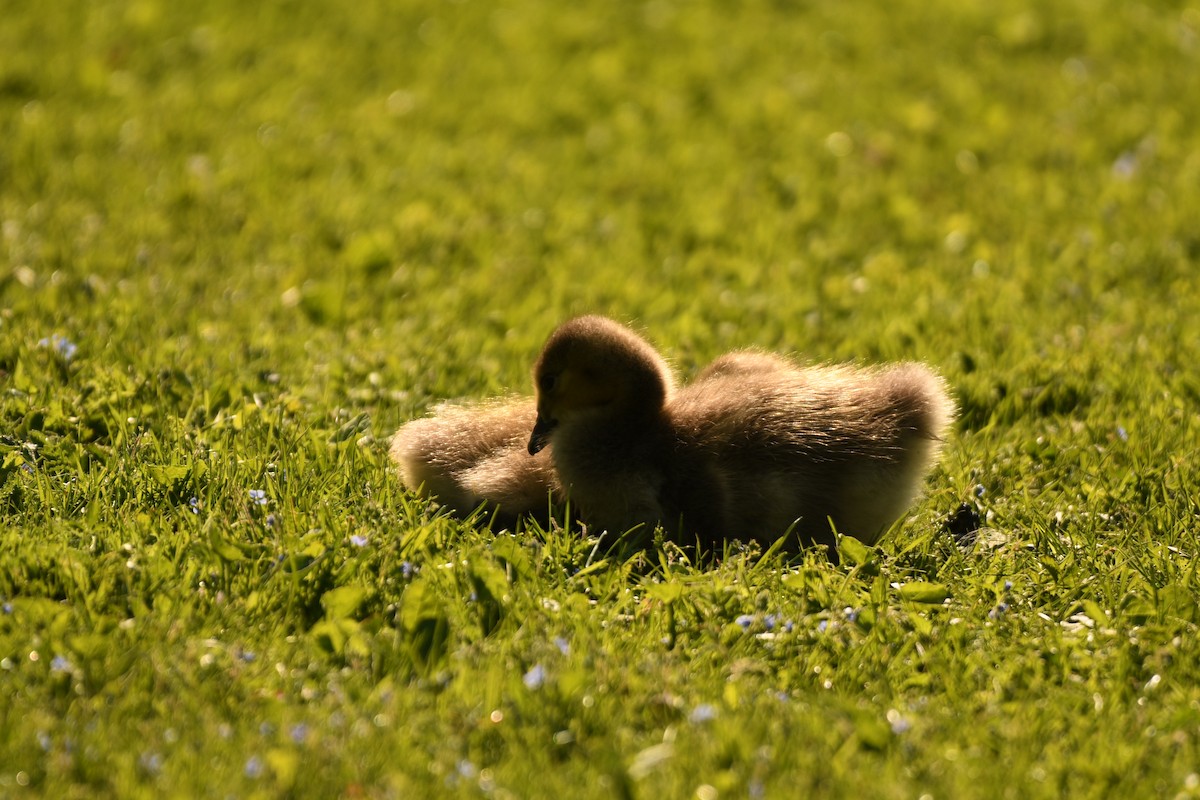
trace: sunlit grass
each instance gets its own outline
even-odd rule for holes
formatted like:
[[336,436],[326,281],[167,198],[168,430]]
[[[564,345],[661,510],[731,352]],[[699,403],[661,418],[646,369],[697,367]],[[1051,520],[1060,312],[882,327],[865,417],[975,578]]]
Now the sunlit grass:
[[[1017,3],[542,3],[78,3],[57,0],[3,6],[0,42],[0,796],[968,797],[1200,795],[1200,696],[1196,517],[1200,225],[1200,6],[1103,2]],[[668,547],[636,555],[583,536],[568,524],[493,532],[484,519],[454,520],[401,491],[385,454],[390,432],[438,400],[528,391],[530,362],[552,326],[580,311],[634,321],[688,376],[722,351],[754,345],[817,360],[925,359],[951,382],[962,416],[925,496],[876,549],[848,546],[840,567],[813,556],[797,563],[733,546],[719,562],[694,563]],[[942,523],[963,502],[983,515],[978,543],[963,550]]]

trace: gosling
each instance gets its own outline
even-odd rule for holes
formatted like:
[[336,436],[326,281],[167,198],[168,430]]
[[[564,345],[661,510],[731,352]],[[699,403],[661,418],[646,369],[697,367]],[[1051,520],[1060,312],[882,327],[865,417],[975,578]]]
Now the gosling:
[[461,405],[443,404],[434,409],[431,416],[411,421],[400,428],[391,440],[390,455],[399,467],[401,483],[410,490],[435,500],[459,516],[466,516],[484,507],[504,523],[513,524],[518,517],[529,516],[546,522],[552,502],[563,500],[548,450],[530,459],[526,445],[529,429],[536,421],[536,407],[532,398],[511,398]]
[[789,535],[787,546],[834,545],[838,531],[872,544],[911,505],[940,450],[956,409],[943,380],[922,364],[906,363],[870,369],[841,366],[798,367],[778,356],[749,351],[731,353],[715,361],[688,386],[677,388],[669,366],[649,343],[629,329],[604,317],[586,316],[567,321],[552,333],[534,367],[538,411],[527,449],[535,459],[550,445],[558,485],[590,527],[620,535],[638,528],[642,536],[660,525],[667,538],[717,551],[726,540],[770,542]]

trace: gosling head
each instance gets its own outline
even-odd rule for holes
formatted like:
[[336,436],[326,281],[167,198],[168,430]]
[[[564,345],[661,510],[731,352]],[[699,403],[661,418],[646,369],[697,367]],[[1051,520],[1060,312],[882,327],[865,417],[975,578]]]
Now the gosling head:
[[528,444],[529,454],[536,454],[550,442],[555,431],[586,419],[613,423],[634,422],[643,414],[660,412],[673,388],[673,377],[666,363],[650,344],[629,329],[605,317],[585,316],[565,322],[552,333],[536,363],[533,371],[537,397],[537,421]]

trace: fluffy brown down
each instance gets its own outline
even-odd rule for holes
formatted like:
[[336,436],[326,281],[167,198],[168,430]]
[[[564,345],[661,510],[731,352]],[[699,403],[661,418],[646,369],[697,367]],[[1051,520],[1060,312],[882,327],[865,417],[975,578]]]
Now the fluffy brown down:
[[754,351],[733,352],[716,360],[687,386],[678,387],[668,365],[649,343],[628,328],[606,318],[591,316],[567,321],[552,333],[533,368],[538,402],[520,398],[465,405],[442,405],[429,417],[408,423],[397,432],[391,448],[405,485],[437,497],[444,504],[465,514],[483,503],[497,505],[507,518],[529,513],[544,517],[550,502],[568,499],[590,528],[620,535],[637,528],[644,534],[660,525],[671,539],[716,548],[729,539],[772,541],[789,533],[796,545],[834,543],[833,529],[872,542],[910,506],[938,455],[955,410],[942,379],[922,364],[904,363],[880,367],[798,366],[780,356]]

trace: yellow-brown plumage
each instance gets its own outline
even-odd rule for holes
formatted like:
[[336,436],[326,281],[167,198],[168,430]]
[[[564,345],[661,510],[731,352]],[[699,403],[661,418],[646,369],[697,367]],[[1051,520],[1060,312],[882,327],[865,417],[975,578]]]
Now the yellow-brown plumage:
[[680,541],[698,540],[711,547],[732,538],[772,541],[793,529],[802,543],[833,543],[831,527],[870,542],[907,509],[937,455],[955,409],[942,380],[923,365],[909,363],[873,369],[838,366],[796,367],[780,357],[754,352],[732,353],[717,360],[692,383],[676,390],[670,370],[649,344],[625,327],[603,317],[582,317],[563,324],[551,335],[535,367],[539,419],[529,444],[532,453],[549,442],[558,479],[584,521],[615,532],[658,524]]
[[444,404],[434,409],[431,416],[411,421],[398,430],[391,443],[390,454],[399,467],[402,483],[410,489],[436,498],[450,509],[464,516],[482,505],[497,507],[506,522],[524,514],[547,519],[552,497],[561,497],[548,452],[531,459],[525,446],[536,419],[536,406],[531,398],[511,398],[463,405]]
[[779,356],[753,351],[734,352],[717,359],[688,385],[678,387],[669,365],[642,337],[610,319],[592,316],[567,321],[552,333],[533,368],[538,401],[519,398],[468,405],[442,405],[429,417],[408,423],[397,432],[391,450],[405,485],[437,497],[444,504],[465,514],[483,503],[499,506],[505,517],[545,513],[550,501],[572,500],[576,514],[592,528],[620,535],[640,526],[645,533],[659,525],[675,540],[717,548],[727,539],[773,541],[791,531],[797,544],[833,543],[832,527],[871,543],[909,507],[937,456],[955,411],[943,381],[923,364],[905,363],[882,367],[798,366]]

